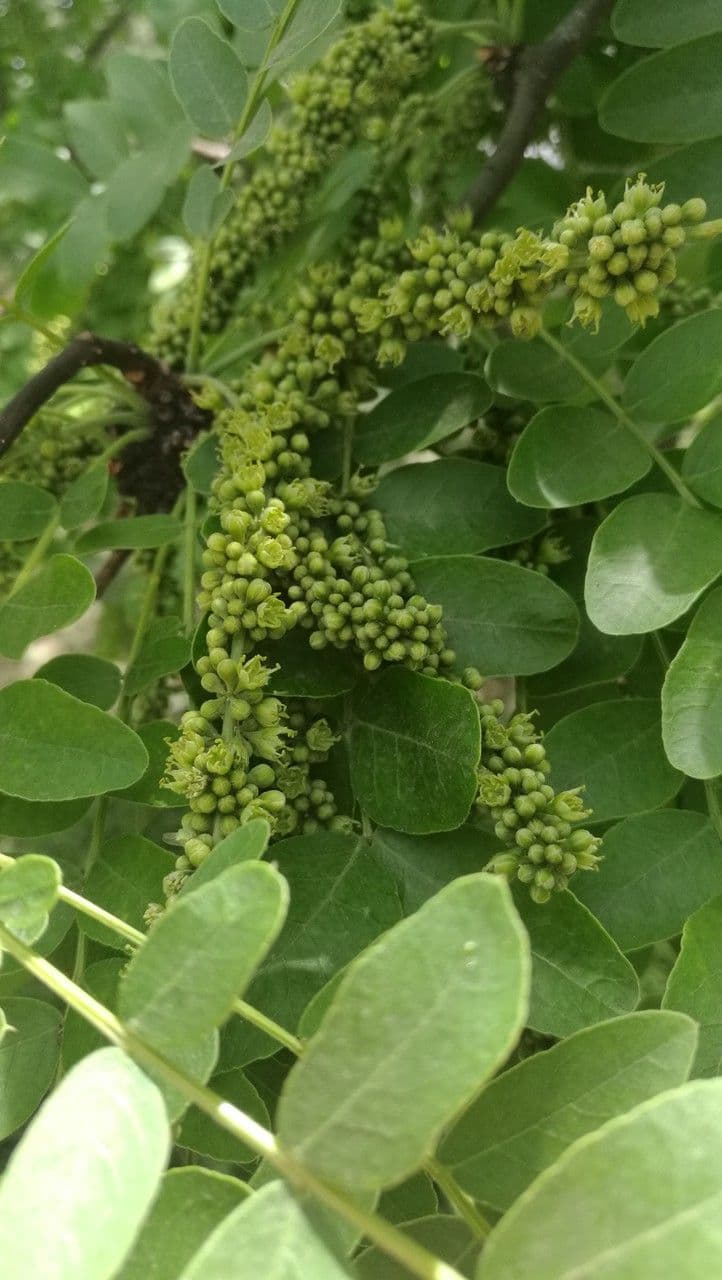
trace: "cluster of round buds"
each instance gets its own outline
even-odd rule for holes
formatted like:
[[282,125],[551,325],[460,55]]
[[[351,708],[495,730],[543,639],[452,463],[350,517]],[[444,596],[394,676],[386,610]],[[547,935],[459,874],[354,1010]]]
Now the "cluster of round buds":
[[[294,567],[298,559],[292,541],[285,531],[291,520],[279,498],[267,500],[262,490],[251,490],[245,497],[251,510],[225,509],[219,514],[220,529],[208,535],[202,557],[205,566],[198,601],[202,609],[210,610],[210,631],[224,638],[219,646],[209,641],[209,654],[227,645],[233,636],[245,632],[253,640],[280,639],[306,610],[297,604],[288,607],[268,579]],[[204,678],[216,681],[224,678],[222,668],[212,674],[202,673]],[[209,692],[218,691],[207,684]]]
[[[291,107],[286,120],[273,129],[266,147],[266,158],[254,166],[239,191],[234,208],[216,238],[210,273],[210,287],[204,292],[203,333],[221,332],[235,306],[240,292],[252,279],[261,261],[302,223],[308,197],[335,158],[358,138],[379,141],[386,132],[386,123],[406,87],[428,67],[431,50],[431,27],[420,5],[411,0],[396,0],[392,6],[375,11],[365,22],[347,29],[311,72],[297,76],[290,87]],[[181,363],[185,352],[195,290],[195,273],[178,295],[155,310],[151,347],[171,360]]]
[[603,298],[610,297],[623,308],[633,324],[642,324],[659,313],[661,296],[677,273],[677,254],[687,240],[688,230],[705,220],[707,206],[701,198],[688,199],[682,206],[676,203],[662,204],[664,184],[650,185],[641,174],[635,181],[627,180],[623,199],[610,209],[604,193],[594,196],[590,188],[584,197],[571,206],[564,217],[554,226],[552,234],[570,252],[570,268],[565,277],[566,286],[573,291],[574,316],[586,327],[598,328]]
[[409,247],[410,262],[394,282],[383,286],[376,297],[360,300],[354,305],[360,331],[377,333],[380,342],[378,356],[380,363],[397,363],[404,358],[406,343],[437,334],[468,339],[478,321],[492,326],[507,321],[516,337],[532,338],[541,328],[540,306],[570,259],[566,246],[523,229],[514,236],[501,232],[484,232],[474,240],[449,229],[440,233],[427,227]]
[[665,288],[660,300],[660,314],[666,321],[672,321],[690,316],[707,309],[720,306],[720,295],[708,286],[695,284],[684,278],[678,277]]
[[548,576],[552,568],[566,562],[570,557],[569,551],[561,537],[544,532],[536,538],[527,540],[516,545],[509,549],[508,559],[543,575]]
[[588,817],[590,811],[584,809],[578,790],[557,793],[547,780],[551,767],[530,716],[524,713],[514,715],[507,725],[502,725],[503,703],[498,700],[480,706],[482,731],[482,757],[477,798],[478,808],[490,811],[496,836],[509,849],[492,858],[486,869],[527,884],[534,902],[545,903],[553,892],[565,889],[576,870],[595,870],[600,860],[598,852],[602,840],[576,824]]
[[283,816],[283,832],[288,834],[296,830],[308,835],[323,829],[348,832],[352,827],[351,818],[339,814],[334,796],[323,777],[318,775],[318,766],[328,762],[330,752],[340,736],[333,730],[325,716],[309,714],[308,705],[295,700],[288,703],[288,722],[295,735],[286,752],[286,761],[279,772],[279,782],[287,798],[287,807]]
[[165,785],[186,799],[189,811],[183,817],[180,829],[170,840],[184,847],[166,888],[176,892],[184,878],[203,862],[217,842],[253,818],[265,817],[275,829],[286,806],[286,798],[276,781],[290,732],[282,702],[265,691],[272,672],[259,657],[230,657],[221,645],[198,663],[202,683],[207,690],[212,683],[215,696],[203,702],[197,711],[187,711],[182,718],[180,738],[170,743]]
[[404,664],[431,676],[452,665],[456,656],[446,645],[441,606],[430,604],[416,590],[405,559],[389,551],[383,519],[378,511],[366,509],[353,499],[334,500],[333,505],[339,536],[330,538],[318,527],[295,541],[299,562],[293,572],[288,594],[290,600],[304,603],[307,610],[301,624],[312,630],[308,641],[313,649],[355,646],[363,656],[364,668],[374,672],[385,662]]

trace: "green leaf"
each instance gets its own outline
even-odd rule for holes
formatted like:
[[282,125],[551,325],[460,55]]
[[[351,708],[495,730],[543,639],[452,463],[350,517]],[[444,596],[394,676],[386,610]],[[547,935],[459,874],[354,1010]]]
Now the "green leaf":
[[633,1010],[639,1001],[639,983],[634,969],[593,915],[569,892],[556,893],[543,908],[532,902],[526,890],[514,893],[515,903],[529,936],[532,955],[532,981],[528,1025],[538,1032],[557,1037],[567,1036],[586,1027]]
[[211,492],[212,484],[219,467],[217,448],[218,438],[212,434],[207,434],[200,437],[192,446],[182,461],[183,474],[197,492],[208,496]]
[[69,653],[57,656],[41,666],[34,674],[34,678],[40,678],[63,689],[82,701],[106,711],[115,703],[120,693],[121,674],[115,663],[87,654]]
[[310,648],[308,641],[308,634],[299,628],[288,631],[281,641],[274,643],[270,651],[273,661],[279,668],[272,676],[268,686],[269,691],[282,696],[319,699],[339,696],[352,690],[359,676],[358,664],[349,651],[327,648],[321,653]]
[[71,801],[56,803],[37,803],[0,793],[0,834],[7,836],[35,836],[64,831],[79,822],[93,801],[90,797]]
[[59,1059],[62,1016],[59,1010],[39,1000],[18,998],[5,1001],[3,1011],[10,1028],[7,1035],[0,1035],[0,1142],[24,1124],[33,1114],[55,1078]]
[[111,549],[124,549],[153,548],[165,545],[177,539],[182,534],[182,524],[170,515],[159,514],[124,518],[101,523],[84,533],[77,539],[75,547],[78,554],[86,555],[100,550]]
[[57,901],[61,878],[60,868],[56,862],[46,856],[32,853],[20,857],[13,865],[0,869],[0,923],[16,937],[29,944],[42,935],[48,924],[49,914]]
[[599,102],[599,121],[604,130],[619,137],[650,143],[685,143],[713,137],[719,133],[719,113],[722,108],[722,82],[719,76],[719,62],[722,55],[722,30],[674,46],[636,62],[612,83]]
[[229,868],[245,862],[258,860],[262,858],[267,848],[271,833],[269,823],[263,819],[252,819],[215,845],[210,855],[184,884],[180,891],[179,896],[194,892]]
[[598,522],[592,517],[582,517],[571,521],[564,518],[551,528],[550,535],[560,539],[568,558],[563,563],[555,564],[551,571],[558,586],[564,589],[579,607],[580,619],[579,639],[570,656],[550,672],[530,680],[528,687],[530,706],[536,706],[538,698],[606,682],[625,674],[632,669],[640,656],[644,642],[641,636],[609,636],[598,630],[588,618],[584,604],[584,581],[589,549]]
[[487,359],[484,372],[492,389],[503,395],[537,403],[554,402],[575,400],[588,394],[587,384],[573,368],[538,338],[530,341],[504,340],[494,347]]
[[348,967],[321,1027],[286,1080],[278,1109],[279,1141],[317,1175],[345,1188],[372,1189],[395,1183],[415,1171],[432,1150],[441,1130],[509,1053],[524,1022],[528,990],[528,949],[505,884],[482,873],[456,880],[377,941]]
[[225,138],[232,134],[242,113],[247,95],[248,85],[247,76],[242,64],[229,44],[214,33],[209,24],[196,16],[183,21],[174,33],[169,56],[169,69],[172,87],[188,118],[199,132],[211,138]]
[[234,194],[230,191],[221,189],[220,180],[214,169],[207,163],[195,170],[188,185],[182,211],[183,222],[191,236],[208,239],[215,235],[234,202]]
[[682,474],[688,485],[697,495],[715,507],[722,507],[722,414],[717,414],[706,423],[684,454],[682,465]]
[[360,805],[375,823],[416,834],[454,829],[466,821],[476,790],[476,769],[480,753],[480,731],[477,706],[470,692],[460,687],[400,668],[386,671],[372,684],[359,687],[353,697],[350,745],[350,764],[353,789]]
[[113,1280],[177,1280],[184,1268],[214,1229],[250,1194],[250,1189],[240,1180],[200,1167],[173,1168],[163,1176],[159,1191],[136,1239],[130,1254]]
[[29,540],[38,537],[44,530],[57,510],[56,498],[45,490],[34,485],[19,481],[8,480],[0,483],[0,540],[17,541]]
[[722,773],[722,651],[720,640],[722,621],[722,589],[718,588],[703,600],[691,623],[684,642],[672,661],[666,675],[662,693],[662,728],[664,745],[669,761],[689,777],[708,780]]
[[[463,1276],[473,1277],[473,1270],[480,1248],[480,1242],[460,1218],[445,1214],[437,1214],[402,1223],[404,1234],[442,1260],[455,1268]],[[376,1247],[363,1249],[355,1261],[355,1274],[361,1280],[408,1280],[409,1270]]]
[[351,1274],[330,1249],[287,1186],[276,1181],[262,1188],[230,1214],[212,1233],[180,1276],[179,1280],[259,1280],[260,1276],[283,1280],[348,1280]]
[[9,658],[20,659],[28,645],[40,637],[48,635],[73,622],[83,614],[95,598],[95,584],[92,574],[80,561],[69,555],[59,554],[53,556],[27,581],[0,605],[0,653]]
[[407,1223],[414,1219],[434,1214],[438,1211],[439,1205],[435,1187],[428,1174],[420,1172],[394,1187],[384,1192],[379,1200],[377,1208],[381,1216],[394,1223]]
[[673,494],[649,493],[626,499],[601,524],[592,543],[585,589],[586,605],[592,622],[602,631],[615,635],[640,634],[662,628],[682,615],[718,576],[722,565],[719,517],[714,513],[694,508]]
[[[241,1142],[195,1106],[191,1106],[184,1116],[176,1141],[179,1146],[221,1162],[246,1163],[257,1160],[257,1153]],[[214,1076],[208,1085],[213,1091],[248,1115],[257,1123],[266,1128],[270,1127],[269,1114],[257,1091],[240,1070],[236,1069]]]
[[190,658],[190,641],[182,632],[182,623],[178,617],[159,617],[154,620],[149,627],[139,653],[135,661],[126,673],[124,684],[125,693],[130,697],[134,697],[150,684],[154,683],[165,675],[177,672],[187,664]]
[[[101,1033],[72,1008],[68,1008],[65,1018],[62,1037],[62,1065],[64,1073],[83,1058],[106,1045],[106,1041]],[[117,956],[88,965],[83,974],[83,987],[92,996],[112,1012],[116,1011],[119,986],[127,961],[127,954],[121,958]]]
[[605,833],[603,847],[604,861],[599,875],[579,877],[574,881],[574,891],[608,931],[623,951],[632,951],[678,935],[687,917],[711,898],[722,892],[722,845],[705,814],[675,809],[663,809],[627,819]]
[[119,798],[141,804],[169,808],[177,808],[179,804],[179,796],[163,785],[168,754],[168,742],[177,736],[178,727],[174,722],[165,720],[147,722],[138,729],[138,736],[149,755],[149,763],[144,773],[132,786],[117,793]]
[[197,891],[177,900],[172,910],[161,917],[149,933],[146,943],[132,958],[123,981],[120,998],[120,1014],[137,1034],[151,1041],[156,1048],[176,1048],[213,1030],[227,1018],[235,998],[241,995],[282,925],[289,893],[283,879],[269,864],[253,861],[229,869]]
[[601,1124],[687,1079],[697,1046],[697,1028],[689,1018],[656,1011],[628,1015],[585,1029],[495,1078],[457,1122],[443,1143],[438,1156],[469,1195],[504,1212],[541,1172],[556,1161],[572,1143]]
[[94,99],[66,102],[63,107],[63,115],[72,147],[85,169],[101,181],[108,179],[128,154],[128,146],[121,113],[115,104]]
[[722,1132],[722,1081],[698,1081],[667,1092],[610,1121],[577,1142],[526,1191],[487,1240],[476,1280],[514,1280],[523,1275],[539,1280],[569,1280],[592,1276],[597,1280],[660,1280],[673,1273],[677,1280],[697,1280],[714,1275],[722,1268],[722,1238],[719,1231],[719,1210],[722,1199],[722,1170],[718,1155]]
[[520,541],[537,533],[546,521],[543,515],[517,503],[508,492],[505,469],[469,459],[445,459],[401,467],[383,477],[374,493],[374,504],[384,515],[390,541],[400,546],[402,553],[410,559],[444,555],[473,554]]
[[234,144],[226,160],[234,163],[246,158],[265,144],[273,124],[273,111],[268,101],[265,97],[261,102],[252,120],[244,132]]
[[722,1074],[722,1030],[719,1013],[722,996],[722,963],[719,946],[720,928],[722,921],[722,897],[716,897],[690,916],[683,929],[681,950],[670,975],[663,1001],[663,1007],[686,1013],[699,1024],[699,1046],[692,1073],[697,1076],[716,1076]]
[[409,344],[402,362],[399,366],[388,366],[379,371],[385,386],[394,389],[416,382],[429,376],[453,372],[459,374],[464,370],[464,357],[462,352],[441,341],[420,341]]
[[73,220],[69,220],[51,235],[25,266],[15,286],[14,295],[14,303],[19,306],[28,300],[29,294],[32,302],[32,292],[46,265],[70,228]]
[[471,556],[440,557],[414,562],[412,571],[416,585],[428,599],[443,605],[443,622],[450,645],[457,654],[457,667],[475,666],[489,675],[531,674],[546,670],[560,663],[573,651],[578,637],[579,613],[572,599],[551,578],[503,560]]
[[165,64],[141,54],[135,55],[123,52],[111,55],[103,60],[103,70],[108,82],[111,101],[119,107],[124,118],[142,145],[159,144],[167,140],[169,127],[173,128],[181,116],[181,110],[172,91]]
[[508,483],[512,495],[526,505],[539,508],[563,508],[592,502],[623,491],[647,474],[652,463],[646,451],[627,430],[607,413],[594,408],[556,405],[540,410],[524,430],[515,447],[509,464]]
[[650,48],[673,46],[693,38],[722,30],[722,0],[696,0],[694,5],[681,7],[673,0],[659,0],[651,9],[647,0],[617,0],[612,19],[613,32],[619,39],[629,44]]
[[33,679],[17,682],[0,690],[0,788],[8,794],[31,800],[70,800],[128,786],[141,776],[148,764],[148,755],[137,735],[120,721],[43,680]]
[[717,137],[684,147],[680,147],[660,157],[648,166],[648,180],[652,182],[665,181],[665,199],[684,203],[692,190],[708,202],[711,217],[722,213],[722,169],[719,162],[722,151],[722,139]]
[[637,358],[625,381],[622,397],[624,408],[636,421],[667,424],[686,419],[710,402],[722,389],[722,374],[716,362],[722,339],[722,309],[713,309],[683,319],[664,331],[647,346]]
[[396,882],[405,916],[413,913],[426,901],[459,875],[471,874],[482,868],[499,850],[499,842],[494,835],[466,825],[454,831],[424,836],[411,836],[378,827],[374,832],[372,846],[374,855],[393,877]]
[[[162,886],[163,877],[173,869],[174,859],[168,851],[139,835],[125,835],[113,838],[103,844],[87,879],[84,892],[91,901],[137,929],[144,931],[144,914],[149,903],[163,901],[164,896]],[[121,935],[96,921],[92,916],[79,915],[79,925],[86,935],[115,950],[125,951],[127,943]]]
[[[290,1030],[295,1030],[306,1005],[323,986],[381,933],[399,920],[401,911],[392,876],[374,858],[365,840],[335,833],[326,832],[286,839],[273,845],[273,859],[290,888],[290,902],[286,924],[247,991],[247,1000]],[[221,1063],[223,1069],[240,1066],[277,1051],[278,1045],[262,1032],[237,1018],[224,1030]],[[213,863],[215,851],[200,870]]]
[[278,43],[268,59],[268,68],[277,67],[293,59],[329,28],[341,10],[341,0],[302,0],[282,39]]
[[60,506],[60,518],[62,527],[68,531],[72,531],[96,517],[101,510],[105,501],[110,477],[107,464],[99,462],[92,465],[73,482],[62,496]]
[[122,242],[127,242],[137,235],[157,211],[163,200],[168,186],[176,179],[186,162],[191,138],[188,124],[174,125],[167,133],[162,145],[135,154],[123,162],[116,170],[108,183],[106,195],[108,229],[112,237]]
[[491,394],[485,381],[477,375],[450,372],[433,374],[393,391],[369,412],[358,419],[354,435],[353,450],[358,462],[372,466],[429,446],[448,437],[481,416],[491,403]]
[[654,809],[670,801],[681,787],[682,777],[668,762],[662,745],[659,707],[656,699],[627,698],[588,705],[558,721],[548,732],[545,742],[553,770],[554,783],[558,791],[583,785],[585,805],[592,810],[592,821],[600,822]]
[[244,30],[258,31],[270,26],[282,11],[284,0],[217,0],[218,7],[223,15],[236,26]]
[[109,1048],[97,1052],[73,1068],[50,1097],[11,1156],[0,1189],[0,1254],[3,1259],[3,1280],[27,1280],[30,1275],[48,1275],[49,1260],[54,1280],[93,1280],[114,1275],[124,1259],[156,1193],[170,1147],[168,1124],[160,1093],[119,1049]]

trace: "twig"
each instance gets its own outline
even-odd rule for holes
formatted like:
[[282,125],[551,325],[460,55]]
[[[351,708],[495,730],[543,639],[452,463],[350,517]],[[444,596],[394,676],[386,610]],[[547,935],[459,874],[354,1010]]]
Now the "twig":
[[533,137],[539,116],[544,107],[550,91],[574,58],[585,46],[600,21],[612,8],[613,0],[580,0],[541,44],[525,46],[518,54],[514,74],[514,90],[511,105],[496,148],[468,194],[467,200],[478,222],[488,213],[511,180],[523,158],[526,147]]
[[98,365],[108,365],[117,369],[151,408],[156,428],[170,429],[180,425],[179,420],[193,425],[192,436],[208,423],[209,415],[199,408],[178,377],[164,364],[132,343],[124,343],[86,332],[78,335],[43,367],[15,396],[0,415],[0,455],[5,452],[27,423],[58,389],[83,369]]

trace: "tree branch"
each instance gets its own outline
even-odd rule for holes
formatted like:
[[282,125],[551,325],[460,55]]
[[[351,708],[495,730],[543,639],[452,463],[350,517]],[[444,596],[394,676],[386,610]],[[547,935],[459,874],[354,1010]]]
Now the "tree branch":
[[514,75],[514,88],[512,102],[496,148],[466,198],[477,222],[483,219],[510,182],[522,160],[527,146],[534,134],[537,122],[552,88],[575,57],[585,46],[600,21],[611,10],[614,0],[580,0],[541,44],[525,46],[518,55]]
[[6,451],[27,423],[61,386],[69,381],[82,369],[101,364],[116,367],[150,407],[156,426],[170,428],[190,421],[194,426],[193,435],[207,424],[208,415],[198,407],[178,377],[165,365],[133,344],[121,342],[85,332],[78,335],[21,389],[0,414],[0,456]]
[[83,369],[100,364],[117,368],[150,408],[152,434],[148,439],[134,443],[124,450],[118,478],[121,492],[134,496],[141,511],[170,509],[183,483],[180,467],[181,454],[201,431],[209,427],[213,416],[197,404],[178,376],[168,366],[134,344],[121,342],[86,332],[78,335],[24,386],[0,413],[0,457],[7,450],[30,420],[58,389]]

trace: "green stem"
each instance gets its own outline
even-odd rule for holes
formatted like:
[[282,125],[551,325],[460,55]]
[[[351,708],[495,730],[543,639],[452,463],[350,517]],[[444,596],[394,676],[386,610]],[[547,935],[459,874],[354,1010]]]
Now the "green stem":
[[238,395],[222,380],[207,373],[200,373],[196,374],[185,375],[182,380],[185,385],[194,386],[207,386],[211,387],[219,393],[231,407],[237,407],[239,400]]
[[304,1044],[300,1039],[272,1019],[266,1016],[259,1010],[238,998],[233,1001],[233,1012],[265,1033],[270,1037],[286,1048],[297,1057],[301,1056],[304,1051]]
[[18,940],[0,924],[0,950],[6,951],[30,973],[92,1025],[106,1038],[182,1094],[187,1101],[195,1105],[219,1125],[264,1158],[290,1183],[299,1191],[309,1193],[359,1230],[384,1252],[395,1259],[419,1280],[463,1280],[459,1273],[374,1213],[363,1210],[315,1175],[279,1146],[273,1134],[212,1090],[187,1076],[130,1029],[108,1009],[49,962]]
[[700,508],[701,504],[663,453],[648,440],[638,425],[631,419],[604,385],[566,348],[547,330],[542,328],[539,335],[542,340],[583,379],[616,418],[635,438],[664,473],[678,493],[688,504]]
[[[166,560],[169,553],[171,544],[167,544],[157,549],[142,602],[140,612],[127,659],[126,670],[130,670],[138,656],[151,620]],[[124,691],[121,696],[117,715],[123,721],[127,721],[132,700]],[[179,498],[172,510],[171,514],[177,516],[185,499],[185,492]]]
[[[270,56],[283,36],[301,0],[287,0],[284,10],[273,29],[259,66],[254,76],[246,102],[234,132],[232,142],[242,136],[252,119],[262,99]],[[203,309],[216,236],[212,236],[204,243],[193,306],[187,358],[187,371],[193,374],[197,370],[200,348]],[[220,190],[225,191],[229,185],[236,161],[230,157],[224,167],[220,181]]]
[[266,331],[229,352],[221,353],[217,360],[213,360],[212,351],[206,351],[207,367],[215,374],[247,355],[252,355],[256,352],[271,345],[279,340],[287,333],[290,326],[286,325],[275,329]]
[[431,1158],[425,1162],[426,1171],[437,1184],[459,1215],[467,1224],[478,1239],[485,1239],[491,1231],[491,1225],[479,1210],[471,1197],[467,1195],[459,1185],[450,1170],[435,1159]]
[[489,19],[478,18],[464,21],[454,21],[432,20],[430,24],[436,35],[442,38],[459,34],[476,34],[480,42],[485,42],[491,45],[504,45],[509,42],[510,34],[509,26]]
[[354,418],[349,418],[343,429],[343,451],[341,485],[341,493],[345,495],[348,491],[351,477],[353,456]]
[[195,625],[195,580],[196,558],[196,530],[197,500],[195,490],[190,482],[186,488],[186,497],[184,519],[184,553],[183,576],[183,618],[185,633],[190,636],[193,632]]
[[658,631],[654,631],[649,634],[660,661],[662,668],[665,674],[670,664],[670,658],[666,646],[662,637]]
[[[107,910],[78,893],[61,884],[58,890],[58,898],[76,911],[125,938],[132,948],[137,949],[145,943],[146,935],[142,932]],[[258,1028],[297,1056],[301,1055],[304,1049],[303,1042],[279,1024],[243,1000],[237,998],[233,1003],[233,1012]],[[12,866],[16,860],[13,856],[0,853],[0,868]],[[74,980],[81,981],[82,969],[78,975],[74,972]],[[83,940],[85,936],[81,931],[80,936]]]
[[51,518],[19,571],[14,583],[10,595],[15,594],[31,575],[36,567],[43,558],[46,552],[52,543],[60,522],[60,514],[59,509]]
[[[90,465],[106,462],[116,456],[130,444],[148,439],[151,434],[150,429],[139,427],[126,432],[112,441],[108,446]],[[106,419],[109,424],[115,422],[113,418]]]

